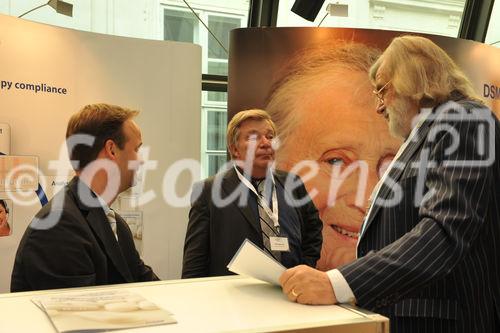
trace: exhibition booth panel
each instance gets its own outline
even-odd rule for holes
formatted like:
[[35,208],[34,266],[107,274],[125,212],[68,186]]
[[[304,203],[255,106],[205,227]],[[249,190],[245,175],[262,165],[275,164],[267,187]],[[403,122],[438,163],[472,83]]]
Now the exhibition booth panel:
[[[0,261],[2,265],[0,272],[0,292],[8,292],[15,253],[21,238],[36,212],[73,177],[65,144],[65,136],[68,119],[85,105],[96,103],[109,103],[141,111],[136,121],[142,129],[142,156],[145,161],[142,180],[138,187],[123,193],[112,206],[126,219],[133,233],[136,246],[144,259],[162,279],[179,278],[181,269],[183,244],[189,205],[189,197],[192,181],[198,179],[202,173],[195,170],[191,175],[179,176],[179,160],[199,168],[201,134],[201,47],[194,44],[119,37],[56,27],[7,16],[0,15],[0,152],[9,156],[0,158],[0,199],[6,199],[9,206],[10,234],[0,238]],[[10,171],[21,165],[27,165],[17,157],[33,157],[28,165],[35,168],[36,172],[21,170],[7,184],[3,184]]]

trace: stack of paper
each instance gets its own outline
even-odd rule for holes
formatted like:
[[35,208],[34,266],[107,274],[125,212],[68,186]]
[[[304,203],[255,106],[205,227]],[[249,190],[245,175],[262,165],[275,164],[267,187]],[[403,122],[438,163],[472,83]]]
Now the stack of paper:
[[266,253],[249,240],[246,238],[228,265],[228,269],[236,274],[248,276],[280,286],[279,278],[286,269],[284,266]]
[[177,323],[171,313],[158,307],[153,303],[138,295],[125,290],[115,290],[111,291],[76,293],[66,293],[58,295],[54,295],[32,299],[32,302],[45,312],[58,332],[88,331],[93,332],[149,326]]

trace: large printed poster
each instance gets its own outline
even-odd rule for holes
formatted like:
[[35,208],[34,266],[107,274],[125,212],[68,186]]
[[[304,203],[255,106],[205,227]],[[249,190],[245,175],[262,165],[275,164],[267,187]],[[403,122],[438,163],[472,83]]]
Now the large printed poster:
[[[368,76],[368,69],[394,37],[405,33],[388,31],[336,28],[252,28],[232,30],[229,71],[228,119],[239,111],[254,108],[266,109],[277,124],[280,145],[276,152],[276,165],[278,169],[291,171],[300,175],[319,212],[323,223],[323,247],[317,267],[322,270],[328,270],[353,260],[361,224],[368,206],[371,192],[399,148],[402,142],[389,135],[386,120],[375,112],[375,102]],[[426,35],[448,52],[470,78],[478,95],[500,116],[500,50],[480,43],[452,38]]]

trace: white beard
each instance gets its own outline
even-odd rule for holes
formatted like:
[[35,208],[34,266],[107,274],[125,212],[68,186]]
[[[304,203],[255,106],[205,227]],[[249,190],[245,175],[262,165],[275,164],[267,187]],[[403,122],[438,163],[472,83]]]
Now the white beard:
[[411,111],[413,108],[412,104],[408,98],[400,97],[395,99],[390,107],[386,105],[386,112],[389,118],[389,130],[392,136],[397,137],[404,138],[404,139],[408,137],[411,131],[412,115]]

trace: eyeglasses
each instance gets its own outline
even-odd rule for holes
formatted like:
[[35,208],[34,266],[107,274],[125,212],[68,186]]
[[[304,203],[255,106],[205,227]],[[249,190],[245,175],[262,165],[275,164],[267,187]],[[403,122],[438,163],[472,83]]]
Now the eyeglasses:
[[379,103],[383,104],[384,102],[384,91],[388,85],[391,81],[390,80],[385,84],[384,84],[381,88],[377,90],[373,90],[373,94],[377,97]]

